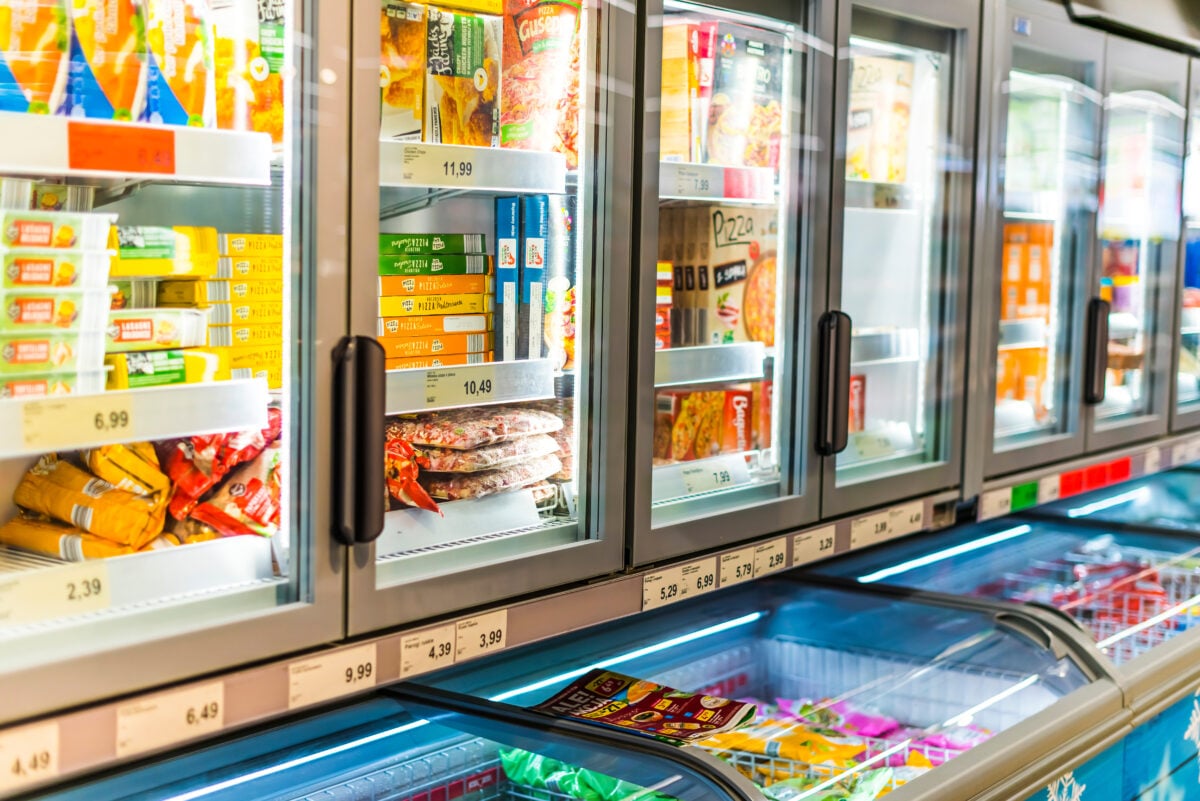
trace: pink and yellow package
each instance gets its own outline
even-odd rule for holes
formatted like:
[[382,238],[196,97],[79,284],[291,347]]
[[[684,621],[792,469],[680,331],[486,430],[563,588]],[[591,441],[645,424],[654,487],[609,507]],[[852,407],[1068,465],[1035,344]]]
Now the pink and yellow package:
[[72,0],[69,79],[66,106],[70,116],[117,120],[137,120],[141,115],[145,104],[147,84],[147,57],[142,0]]
[[214,37],[215,127],[228,130],[268,132],[276,145],[282,144],[284,119],[284,88],[282,74],[285,61],[285,21],[283,16],[285,4],[274,2],[240,2],[212,8]]
[[207,0],[145,0],[146,32],[149,65],[146,109],[143,116],[147,121],[158,124],[213,127],[215,115],[215,95],[213,73],[214,51],[214,33]]
[[68,46],[69,28],[64,0],[0,0],[0,110],[42,114],[58,113],[64,101],[68,75]]

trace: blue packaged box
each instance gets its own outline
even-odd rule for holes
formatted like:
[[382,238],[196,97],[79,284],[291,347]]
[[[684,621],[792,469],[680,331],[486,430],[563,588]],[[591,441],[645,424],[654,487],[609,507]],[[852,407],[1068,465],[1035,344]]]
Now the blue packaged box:
[[498,197],[495,202],[496,234],[495,285],[495,312],[496,318],[495,344],[497,361],[509,361],[517,359],[519,301],[520,219],[520,197]]
[[518,359],[539,359],[544,355],[543,325],[544,321],[544,295],[546,264],[546,246],[549,233],[550,203],[548,195],[528,195],[521,198],[521,238],[520,282],[521,286],[518,340]]

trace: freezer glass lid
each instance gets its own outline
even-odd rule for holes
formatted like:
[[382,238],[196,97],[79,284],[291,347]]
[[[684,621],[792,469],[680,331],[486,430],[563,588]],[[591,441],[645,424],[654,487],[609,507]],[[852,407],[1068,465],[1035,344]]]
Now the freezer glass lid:
[[1043,512],[1073,519],[1082,519],[1193,532],[1200,532],[1200,472],[1177,470],[1120,486],[1066,499],[1038,509],[1039,514]]
[[523,707],[539,703],[598,667],[669,688],[720,698],[755,701],[760,708],[754,725],[686,748],[725,760],[772,795],[821,798],[840,789],[870,797],[911,780],[1042,709],[1088,681],[1076,665],[1036,644],[1008,621],[978,611],[882,598],[853,590],[814,588],[781,581],[735,590],[500,655],[488,667],[457,668],[437,675],[429,682],[443,688]]
[[851,578],[865,584],[884,583],[967,596],[1051,605],[1071,615],[1115,663],[1121,664],[1200,623],[1200,541],[1181,535],[1113,531],[1064,523],[1022,522],[1018,517],[999,524],[965,526],[829,564],[822,571]]

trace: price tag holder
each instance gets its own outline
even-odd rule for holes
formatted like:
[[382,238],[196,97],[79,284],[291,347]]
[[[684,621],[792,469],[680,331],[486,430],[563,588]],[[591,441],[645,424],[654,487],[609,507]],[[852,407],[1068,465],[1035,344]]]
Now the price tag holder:
[[[397,143],[381,151],[381,168],[387,175],[383,182],[390,185],[396,177],[402,185],[472,189],[525,190],[559,194],[565,191],[566,167],[564,157],[560,154],[455,145]],[[394,159],[399,161],[398,165],[389,164]],[[397,160],[395,153],[397,148],[400,152]]]
[[400,646],[400,679],[430,672],[453,665],[455,661],[456,628],[454,624],[448,624],[443,626],[414,633],[403,637]]
[[684,565],[679,569],[682,582],[687,585],[689,597],[702,594],[716,589],[718,569],[716,556]]
[[324,701],[357,691],[375,686],[377,675],[377,647],[375,642],[294,662],[288,665],[289,683],[289,710]]
[[1038,503],[1043,504],[1057,501],[1060,497],[1060,482],[1058,474],[1044,477],[1038,481]]
[[1011,499],[1012,493],[1010,487],[980,493],[977,514],[977,520],[982,521],[1008,515],[1011,510]]
[[1157,447],[1151,447],[1145,453],[1143,463],[1143,475],[1151,475],[1160,472],[1161,468],[1161,449]]
[[724,458],[707,460],[680,468],[680,476],[687,494],[696,494],[728,488],[750,483],[749,471],[744,458],[736,455]]
[[781,537],[769,542],[756,546],[754,550],[755,576],[760,577],[786,569],[787,565],[787,537]]
[[22,401],[22,430],[24,446],[30,451],[37,453],[66,449],[75,449],[87,444],[137,440],[136,419],[131,395],[127,393],[108,393],[61,398]]
[[1171,467],[1179,467],[1188,463],[1189,445],[1186,443],[1179,443],[1173,446],[1171,452]]
[[507,608],[486,614],[460,620],[455,623],[455,661],[471,659],[505,649],[507,641]]
[[17,728],[0,733],[0,793],[17,790],[57,777],[60,771],[59,750],[60,735],[58,722],[46,722]]
[[191,738],[209,735],[224,728],[225,715],[224,683],[219,681],[135,701],[118,707],[116,711],[116,753],[119,758],[159,749]]
[[674,182],[675,196],[686,197],[718,198],[723,196],[723,171],[700,165],[686,165],[680,164],[669,167],[674,173]]
[[851,520],[851,529],[850,544],[851,548],[860,548],[888,538],[889,511],[885,511]]
[[0,624],[21,624],[59,618],[108,608],[111,604],[111,590],[108,567],[102,560],[96,560],[19,573],[11,577],[0,576]]
[[171,175],[176,171],[175,132],[168,128],[133,125],[122,125],[77,121],[70,121],[67,126],[68,150],[68,166],[70,170]]
[[827,526],[815,530],[798,534],[794,536],[792,541],[793,565],[800,565],[816,561],[834,555],[836,548],[836,530],[834,526]]
[[894,507],[889,510],[889,536],[894,537],[902,536],[920,531],[925,527],[924,512],[924,501],[915,501]]
[[750,548],[745,548],[730,553],[722,554],[720,558],[720,587],[726,587],[735,585],[753,579],[755,575],[755,569],[754,550]]
[[476,366],[469,370],[445,369],[431,369],[425,373],[425,400],[427,408],[454,407],[494,402],[494,397],[500,387],[496,379],[494,364]]
[[1200,461],[1200,438],[1193,438],[1188,444],[1188,463]]
[[672,567],[659,572],[643,575],[643,611],[665,606],[689,596],[688,587],[683,583],[682,567]]

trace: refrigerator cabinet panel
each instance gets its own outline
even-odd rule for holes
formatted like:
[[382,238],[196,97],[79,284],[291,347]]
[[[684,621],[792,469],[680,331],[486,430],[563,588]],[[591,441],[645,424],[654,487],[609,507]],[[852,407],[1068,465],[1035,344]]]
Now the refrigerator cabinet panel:
[[1178,259],[1177,282],[1180,300],[1175,311],[1175,343],[1172,372],[1176,379],[1171,384],[1171,432],[1184,432],[1200,426],[1200,372],[1197,368],[1197,356],[1200,352],[1200,308],[1196,305],[1200,298],[1200,240],[1200,62],[1192,58],[1189,72],[1190,78],[1188,99],[1187,144],[1184,165],[1183,202],[1183,228]]

